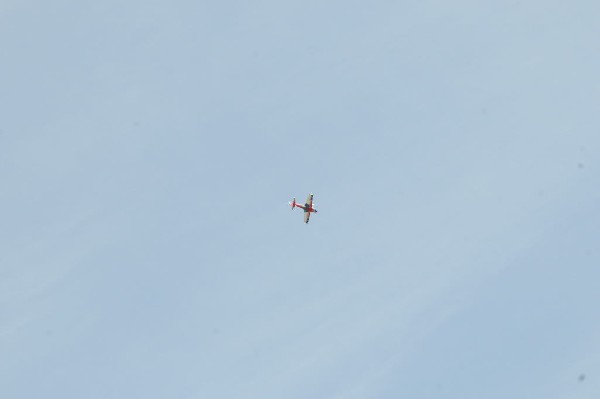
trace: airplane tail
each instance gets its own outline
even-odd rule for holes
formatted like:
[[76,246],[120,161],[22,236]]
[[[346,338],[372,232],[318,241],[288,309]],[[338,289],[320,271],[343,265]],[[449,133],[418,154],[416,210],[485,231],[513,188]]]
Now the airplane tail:
[[289,203],[292,208],[292,211],[296,206],[296,200],[297,199],[293,198],[293,201]]

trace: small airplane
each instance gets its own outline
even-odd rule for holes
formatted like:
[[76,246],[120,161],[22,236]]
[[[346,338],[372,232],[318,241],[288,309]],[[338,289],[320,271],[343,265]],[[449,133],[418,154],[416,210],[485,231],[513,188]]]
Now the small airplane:
[[303,206],[296,203],[296,199],[294,197],[292,201],[292,202],[289,203],[292,208],[292,210],[296,207],[300,208],[304,210],[304,222],[307,223],[309,222],[310,214],[314,212],[315,213],[317,213],[317,211],[313,206],[313,195],[311,192],[307,198],[306,202]]

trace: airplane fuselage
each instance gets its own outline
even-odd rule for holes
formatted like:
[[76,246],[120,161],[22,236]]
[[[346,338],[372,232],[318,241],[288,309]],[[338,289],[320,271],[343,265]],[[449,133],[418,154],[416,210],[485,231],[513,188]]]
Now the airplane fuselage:
[[317,213],[317,210],[313,208],[312,209],[308,203],[305,203],[304,207],[302,207],[305,213],[306,212],[312,212]]

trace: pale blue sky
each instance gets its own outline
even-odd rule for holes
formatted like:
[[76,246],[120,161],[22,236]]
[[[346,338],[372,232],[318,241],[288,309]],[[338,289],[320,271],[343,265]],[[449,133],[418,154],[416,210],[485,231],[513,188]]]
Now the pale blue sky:
[[[2,224],[0,246],[0,397],[5,398],[451,398],[588,398],[600,395],[600,249],[600,187],[600,78],[600,3],[594,1],[456,2],[347,1],[257,2],[175,1],[8,1],[0,3],[0,164]],[[307,226],[285,203],[294,196],[302,200],[312,191],[319,211]]]

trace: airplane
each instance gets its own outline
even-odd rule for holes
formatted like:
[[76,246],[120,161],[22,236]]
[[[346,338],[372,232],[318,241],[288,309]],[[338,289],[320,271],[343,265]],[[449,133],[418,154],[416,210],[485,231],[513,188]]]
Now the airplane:
[[317,211],[314,207],[313,200],[313,195],[311,192],[307,198],[306,202],[303,206],[296,203],[296,199],[294,197],[292,201],[293,202],[288,203],[292,206],[292,210],[296,207],[300,208],[304,210],[304,222],[307,223],[309,222],[310,214],[314,212],[315,213],[317,213]]

